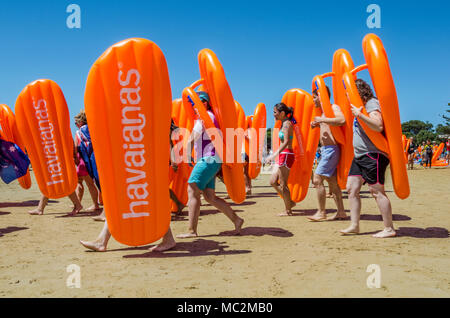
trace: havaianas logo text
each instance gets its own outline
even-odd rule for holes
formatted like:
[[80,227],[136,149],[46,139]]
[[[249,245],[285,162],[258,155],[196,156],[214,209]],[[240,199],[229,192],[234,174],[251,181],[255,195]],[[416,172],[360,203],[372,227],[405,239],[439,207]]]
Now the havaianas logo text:
[[65,182],[62,178],[62,173],[61,164],[58,157],[57,152],[58,152],[56,146],[53,133],[54,128],[52,123],[49,121],[46,101],[43,99],[38,100],[37,104],[33,98],[33,106],[35,110],[35,115],[38,121],[39,129],[43,147],[46,158],[47,169],[51,176],[51,181],[47,182],[47,186]]
[[[125,80],[122,80],[123,72],[120,70],[118,74],[118,80],[121,87],[120,94],[120,98],[122,105],[122,135],[124,140],[123,147],[125,151],[124,158],[125,168],[129,176],[126,180],[127,188],[127,195],[129,199],[129,212],[123,214],[122,219],[145,217],[149,216],[150,212],[134,212],[137,207],[148,207],[149,203],[147,199],[149,194],[147,189],[148,185],[146,181],[146,173],[144,168],[146,161],[144,156],[145,152],[145,147],[143,143],[144,137],[143,130],[146,124],[146,117],[140,112],[141,108],[139,105],[141,98],[139,94],[141,88],[139,87],[141,76],[137,69],[130,69],[127,73]],[[135,81],[131,83],[132,77],[135,77]],[[130,83],[135,85],[129,87]]]

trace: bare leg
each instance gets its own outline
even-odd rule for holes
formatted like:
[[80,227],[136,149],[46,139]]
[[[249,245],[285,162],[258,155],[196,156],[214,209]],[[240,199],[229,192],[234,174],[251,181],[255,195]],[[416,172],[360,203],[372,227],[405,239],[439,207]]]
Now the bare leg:
[[74,205],[72,212],[67,215],[74,216],[80,212],[83,208],[75,192],[74,192],[68,196]]
[[229,218],[234,225],[235,227],[235,234],[240,234],[240,231],[244,222],[243,218],[238,217],[236,213],[232,210],[230,206],[226,201],[221,198],[217,197],[214,189],[206,188],[203,192],[206,201],[215,207]]
[[246,194],[252,194],[252,190],[251,179],[248,173],[249,165],[249,163],[245,163],[244,166],[244,174],[245,180]]
[[347,228],[340,231],[343,234],[359,234],[359,224],[361,207],[360,190],[363,184],[363,180],[361,176],[349,176],[347,182],[347,190],[349,198],[350,208],[351,225]]
[[84,177],[80,177],[79,175],[78,179],[78,183],[76,189],[76,194],[78,198],[79,201],[82,202],[82,199],[84,194],[84,190],[83,181]]
[[279,185],[280,190],[285,206],[285,212],[280,213],[279,216],[291,216],[292,214],[292,207],[294,207],[296,203],[292,201],[290,192],[287,184],[289,176],[290,171],[291,170],[286,167],[282,166],[284,167],[279,167],[279,177],[280,187]]
[[161,252],[169,250],[176,246],[176,243],[173,237],[173,236],[170,226],[166,234],[163,236],[162,241],[162,242],[149,250],[152,252]]
[[37,208],[28,212],[30,213],[28,214],[33,215],[43,215],[45,207],[47,206],[48,202],[48,198],[43,195],[42,195]]
[[185,205],[180,202],[173,191],[170,189],[169,188],[170,199],[174,201],[174,202],[177,206],[178,211],[176,212],[180,214],[185,207]]
[[386,194],[384,189],[384,185],[378,184],[370,185],[369,188],[371,193],[375,199],[378,207],[381,213],[384,225],[384,230],[372,236],[379,238],[392,237],[396,235],[393,224],[392,217],[392,210],[390,201]]
[[95,251],[102,252],[106,251],[108,242],[111,236],[111,234],[109,230],[107,222],[105,222],[102,230],[98,237],[95,241],[81,241],[80,239],[80,243],[87,248]]
[[194,183],[189,183],[188,186],[188,195],[189,199],[188,203],[189,225],[188,233],[180,234],[175,237],[180,238],[185,238],[194,237],[198,236],[197,231],[198,220],[200,215],[200,208],[201,200],[200,196],[201,192],[197,185]]
[[330,218],[330,220],[343,220],[347,218],[347,216],[344,207],[342,196],[342,192],[337,182],[337,178],[338,177],[334,176],[330,178],[329,177],[328,182],[329,186],[335,202],[336,203],[337,211],[335,215]]
[[316,174],[314,176],[314,186],[316,189],[316,193],[319,207],[316,213],[312,216],[307,218],[312,221],[319,221],[326,220],[326,192],[325,187],[323,183],[324,178],[326,177]]
[[85,180],[87,186],[90,193],[91,198],[93,202],[93,206],[92,206],[85,211],[88,211],[90,212],[95,211],[100,211],[101,209],[98,203],[98,200],[99,192],[96,187],[93,180],[90,176],[86,176],[84,179],[84,182]]

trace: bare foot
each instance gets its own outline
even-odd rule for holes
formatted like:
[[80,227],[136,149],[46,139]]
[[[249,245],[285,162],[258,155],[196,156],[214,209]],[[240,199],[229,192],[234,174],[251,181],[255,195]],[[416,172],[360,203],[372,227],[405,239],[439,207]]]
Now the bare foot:
[[164,241],[150,249],[150,252],[163,252],[171,249],[175,247],[176,246],[176,242],[173,240],[168,241],[170,242],[164,242]]
[[290,209],[291,209],[296,206],[296,203],[295,202],[291,200],[291,202]]
[[71,216],[74,216],[78,214],[83,208],[81,205],[77,207],[74,207],[72,211],[72,212],[67,215]]
[[317,211],[313,216],[309,216],[307,217],[310,221],[317,222],[323,221],[327,219],[326,214],[327,213],[323,212]]
[[330,218],[328,220],[332,221],[337,220],[346,220],[348,218],[345,212],[338,212]]
[[287,211],[278,214],[278,216],[282,217],[287,216],[293,216],[293,214],[291,210],[285,210]]
[[102,222],[106,221],[105,213],[104,211],[99,215],[91,218],[95,221],[104,221]]
[[189,238],[196,237],[199,235],[196,233],[183,233],[185,234],[180,234],[175,237],[180,238],[182,239],[185,238]]
[[27,212],[31,215],[43,215],[44,211],[42,210],[37,209]]
[[85,210],[85,212],[90,212],[101,211],[102,209],[101,207],[93,205],[94,206],[92,206]]
[[246,194],[249,195],[253,194],[252,193],[252,192],[251,188],[247,188],[246,190]]
[[235,225],[235,235],[239,235],[243,224],[244,223],[244,219],[240,218],[238,218],[238,220],[234,223]]
[[103,244],[99,241],[87,242],[89,241],[81,241],[80,239],[80,243],[85,247],[94,251],[101,252],[105,252],[106,250],[106,245]]
[[351,224],[353,225],[351,225],[346,229],[339,231],[344,235],[359,234],[359,226],[355,225]]
[[372,236],[372,237],[377,238],[383,238],[394,237],[396,236],[396,232],[391,228],[385,228],[384,230],[377,233],[373,235]]

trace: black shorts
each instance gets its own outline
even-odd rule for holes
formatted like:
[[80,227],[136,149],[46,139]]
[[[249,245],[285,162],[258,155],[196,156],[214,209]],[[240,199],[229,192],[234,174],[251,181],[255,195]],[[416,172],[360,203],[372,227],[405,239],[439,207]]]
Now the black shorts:
[[370,153],[358,158],[354,158],[350,167],[349,176],[360,176],[370,185],[378,183],[384,185],[385,181],[385,175],[386,169],[389,164],[389,159],[381,153]]

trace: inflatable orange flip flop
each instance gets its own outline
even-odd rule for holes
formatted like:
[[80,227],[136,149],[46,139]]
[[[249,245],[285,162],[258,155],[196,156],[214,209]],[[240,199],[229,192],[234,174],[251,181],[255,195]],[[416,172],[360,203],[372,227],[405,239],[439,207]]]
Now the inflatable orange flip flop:
[[[336,142],[340,148],[340,156],[339,163],[337,167],[337,180],[339,185],[341,189],[346,189],[346,182],[351,162],[346,162],[345,159],[349,159],[347,145],[347,138],[348,138],[345,134],[346,130],[346,126],[331,126],[330,124],[330,129]],[[336,77],[334,72],[324,74],[313,77],[312,89],[318,91],[318,96],[321,103],[321,107],[322,111],[327,118],[334,118],[335,116],[330,100],[331,95],[329,97],[324,80],[324,78],[331,77],[329,76]],[[345,108],[341,106],[340,109]]]
[[103,53],[91,68],[86,84],[85,99],[85,108],[98,169],[106,217],[110,232],[117,241],[130,246],[144,245],[156,241],[166,234],[170,224],[169,171],[169,161],[170,129],[172,102],[170,81],[165,58],[159,47],[154,43],[146,39],[132,38],[115,44]]
[[23,145],[28,153],[38,185],[42,194],[49,198],[57,199],[72,194],[77,186],[78,179],[75,167],[73,141],[71,133],[69,111],[63,93],[58,85],[50,80],[38,80],[26,86],[18,96],[15,107],[17,128],[23,139]]
[[247,134],[248,138],[245,139],[246,145],[246,152],[249,157],[249,163],[248,174],[251,179],[255,179],[259,174],[261,169],[262,163],[262,155],[264,148],[265,139],[266,133],[266,118],[267,116],[265,104],[259,103],[255,108],[253,116],[247,116]]
[[[314,159],[318,144],[320,135],[319,129],[312,129],[310,124],[313,118],[320,113],[315,109],[313,99],[311,95],[303,90],[299,89],[291,89],[285,93],[282,99],[283,103],[294,109],[294,117],[297,121],[294,127],[293,149],[295,156],[295,160],[290,172],[288,181],[288,185],[291,195],[291,199],[295,202],[300,202],[305,198],[309,187]],[[272,147],[274,152],[279,148],[279,141],[277,137],[279,130],[281,127],[281,122],[277,120],[273,134],[273,143]]]
[[[367,34],[363,40],[363,50],[365,58],[367,64],[356,67],[351,73],[345,73],[343,79],[346,90],[351,103],[358,107],[363,105],[354,83],[354,75],[358,72],[362,70],[368,69],[372,80],[375,92],[380,104],[384,125],[384,132],[386,137],[372,130],[360,120],[357,120],[361,125],[368,136],[377,148],[389,155],[392,179],[396,195],[401,199],[408,198],[410,191],[409,184],[404,155],[404,149],[402,143],[402,133],[398,102],[394,83],[385,50],[381,41],[375,34]],[[367,113],[363,107],[363,112],[366,116]]]
[[[189,134],[191,133],[194,126],[195,118],[195,113],[191,106],[183,103],[181,99],[177,99],[172,102],[172,118],[176,126],[180,128],[179,131],[181,134],[177,136],[177,140],[173,140],[174,148],[174,153],[178,158],[182,159],[181,162],[177,162],[178,167],[176,173],[171,166],[170,169],[170,178],[169,176],[170,187],[182,205],[187,205],[188,199],[187,186],[187,182],[193,168],[188,163],[190,154],[185,154],[184,152],[187,148],[182,146],[187,144]],[[173,212],[179,211],[177,205],[172,201],[171,210]]]
[[444,143],[441,143],[433,154],[431,162],[431,166],[447,166],[448,164],[446,159],[437,160],[442,153],[445,145]]
[[345,118],[345,124],[341,129],[343,130],[345,141],[343,145],[341,145],[341,157],[337,169],[337,175],[338,183],[341,189],[345,189],[350,168],[354,157],[353,140],[353,123],[354,117],[351,111],[350,104],[347,98],[345,89],[342,80],[342,75],[354,69],[354,64],[349,52],[343,49],[339,49],[333,54],[332,70],[333,75],[332,80],[333,95],[335,104],[339,105],[342,112]]
[[[0,104],[0,125],[3,132],[3,138],[7,141],[12,142],[18,146],[24,153],[26,150],[24,146],[22,138],[19,133],[17,127],[14,113],[11,110],[7,105]],[[25,175],[17,180],[23,189],[29,189],[31,186],[31,179],[29,169]]]
[[[243,165],[241,157],[242,145],[242,139],[238,134],[243,132],[238,130],[238,115],[236,111],[236,105],[222,67],[214,52],[208,49],[202,49],[198,55],[201,79],[191,85],[183,90],[183,101],[190,103],[202,120],[209,136],[216,150],[217,155],[222,159],[222,170],[224,182],[229,196],[236,203],[242,203],[246,197]],[[220,132],[215,126],[208,114],[206,109],[194,89],[202,84],[205,90],[210,96],[213,112],[219,124]]]

